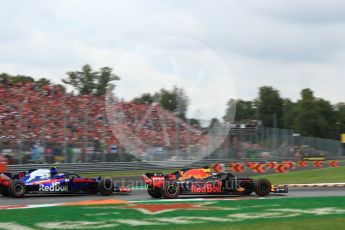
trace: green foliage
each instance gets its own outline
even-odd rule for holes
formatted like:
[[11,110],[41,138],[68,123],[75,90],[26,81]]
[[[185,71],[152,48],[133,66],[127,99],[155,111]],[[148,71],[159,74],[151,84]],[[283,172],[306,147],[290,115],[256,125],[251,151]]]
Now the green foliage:
[[289,99],[283,99],[283,115],[282,119],[283,123],[283,128],[288,129],[292,127],[294,122],[294,119],[296,115],[296,103],[293,102]]
[[52,84],[51,81],[45,78],[41,78],[35,82],[39,83],[41,86],[46,85],[51,85]]
[[164,108],[170,111],[175,112],[178,116],[182,118],[186,118],[186,114],[188,107],[189,103],[189,99],[188,97],[182,88],[177,88],[176,86],[171,90],[161,89],[160,92],[154,94],[154,97],[155,101],[159,101],[160,105]]
[[134,98],[134,101],[141,103],[148,104],[150,104],[154,102],[159,102],[160,105],[165,109],[170,111],[174,113],[179,117],[185,119],[189,103],[189,99],[184,90],[175,86],[174,85],[173,89],[169,90],[163,88],[159,90],[160,91],[153,94],[153,95],[149,93],[144,93],[139,97]]
[[17,75],[13,76],[6,73],[2,73],[1,72],[0,77],[1,82],[6,82],[17,83],[21,82],[24,83],[29,82],[33,82],[35,81],[32,77],[23,75]]
[[344,133],[345,133],[345,103],[338,103],[335,107],[336,113],[336,117],[337,121],[336,124],[337,134],[337,138],[339,138],[339,134]]
[[191,118],[187,120],[187,123],[195,127],[200,128],[201,126],[200,121],[199,120],[194,118]]
[[274,117],[278,118],[277,119],[277,127],[282,129],[283,125],[282,119],[283,117],[283,100],[280,96],[280,95],[279,91],[271,87],[265,86],[264,86],[259,89],[258,107],[259,117],[265,127],[274,127]]
[[112,69],[108,67],[104,67],[100,69],[100,72],[99,72],[97,77],[96,78],[97,83],[96,86],[96,95],[100,96],[101,95],[105,95],[106,93],[107,87],[115,87],[115,85],[110,83],[111,82],[116,80],[120,80],[120,78],[116,75],[112,73]]
[[141,95],[141,96],[134,99],[134,101],[141,103],[150,104],[154,102],[159,102],[161,106],[165,109],[175,113],[181,118],[185,119],[189,103],[189,99],[184,90],[175,86],[172,90],[168,90],[163,88],[158,92],[157,92],[152,95],[149,93],[145,93]]
[[146,104],[150,104],[154,102],[154,98],[153,95],[152,95],[149,93],[145,93],[140,96],[141,97],[134,98],[134,101],[140,103]]
[[309,89],[303,89],[301,95],[302,99],[297,102],[297,106],[296,110],[297,112],[296,116],[294,120],[294,129],[298,132],[305,136],[309,136],[326,137],[326,132],[328,127],[328,123],[326,117],[322,116],[321,110],[323,111],[320,106],[320,102],[314,97],[313,92]]
[[41,78],[37,80],[36,81],[33,77],[24,75],[12,75],[5,73],[1,73],[0,76],[0,81],[4,83],[6,82],[9,83],[13,84],[22,83],[34,82],[37,83],[42,86],[45,85],[52,85],[52,83],[49,79],[43,78]]
[[91,94],[99,96],[106,94],[107,87],[115,87],[115,85],[109,82],[121,79],[118,76],[112,73],[112,69],[108,67],[104,67],[99,70],[101,71],[94,71],[90,65],[87,64],[83,66],[81,71],[73,71],[67,72],[68,78],[63,80],[64,83],[73,86],[81,94]]
[[279,128],[292,129],[304,136],[319,137],[324,138],[339,139],[339,133],[345,133],[345,103],[339,103],[336,105],[332,105],[329,101],[315,97],[313,91],[309,89],[302,90],[301,95],[301,99],[296,102],[286,99],[281,98],[279,91],[271,87],[265,86],[259,89],[259,94],[258,98],[251,101],[238,100],[230,99],[227,104],[227,109],[224,117],[222,118],[226,121],[231,121],[233,116],[233,107],[236,103],[236,114],[235,121],[262,120],[264,127],[273,127],[276,119],[278,129]]
[[[256,113],[257,111],[256,106],[254,101],[247,101],[239,99],[238,100],[230,99],[227,104],[226,115],[222,118],[226,121],[232,121],[235,117],[235,121],[239,121],[254,120],[256,119]],[[234,108],[236,105],[236,114],[233,118],[234,114]]]
[[211,119],[208,129],[210,130],[214,128],[217,128],[219,126],[220,122],[217,118],[212,118],[214,119]]

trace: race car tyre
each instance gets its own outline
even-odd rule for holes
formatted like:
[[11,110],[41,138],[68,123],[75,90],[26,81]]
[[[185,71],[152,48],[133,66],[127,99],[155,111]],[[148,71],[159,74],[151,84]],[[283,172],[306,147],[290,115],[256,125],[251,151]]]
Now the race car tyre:
[[271,191],[271,182],[269,180],[265,179],[259,179],[255,181],[254,190],[255,193],[260,196],[268,196]]
[[18,180],[14,180],[10,185],[8,189],[10,197],[11,196],[17,198],[21,198],[25,196],[26,192],[26,187],[24,183]]
[[162,193],[160,189],[154,188],[148,188],[147,193],[148,191],[148,193],[152,198],[156,198],[157,199],[162,197]]
[[175,199],[179,196],[181,191],[179,185],[177,183],[173,182],[174,183],[168,183],[164,184],[163,188],[162,189],[162,194],[163,198],[168,199]]
[[113,193],[114,191],[114,184],[113,180],[109,177],[105,177],[107,178],[103,178],[99,181],[98,188],[98,189],[101,195],[109,195]]

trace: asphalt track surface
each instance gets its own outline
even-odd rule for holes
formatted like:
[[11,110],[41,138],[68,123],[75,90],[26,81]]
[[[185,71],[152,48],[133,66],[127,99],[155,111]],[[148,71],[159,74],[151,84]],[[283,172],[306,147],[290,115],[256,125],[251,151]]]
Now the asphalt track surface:
[[[91,200],[115,199],[126,200],[155,200],[150,197],[145,190],[135,190],[128,194],[114,194],[110,196],[92,195],[28,195],[26,197],[18,199],[5,197],[0,197],[0,206],[13,205],[25,205],[46,204],[50,204],[72,202]],[[269,198],[278,198],[301,197],[324,197],[341,196],[345,196],[345,188],[307,188],[290,188],[289,193],[285,194],[272,194],[266,197]],[[255,195],[247,196],[205,196],[192,196],[180,196],[179,198],[192,200],[198,198],[202,198],[213,199],[218,198],[241,199],[256,199],[261,198]]]

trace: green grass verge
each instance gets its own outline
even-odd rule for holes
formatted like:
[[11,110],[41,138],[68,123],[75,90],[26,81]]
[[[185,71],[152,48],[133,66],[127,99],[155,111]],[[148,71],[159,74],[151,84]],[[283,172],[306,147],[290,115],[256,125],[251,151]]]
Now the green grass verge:
[[314,198],[294,198],[239,200],[220,200],[194,201],[190,200],[176,201],[154,201],[112,205],[66,206],[38,208],[30,209],[0,210],[0,229],[41,229],[142,229],[158,230],[181,229],[196,229],[200,230],[207,229],[233,229],[237,230],[262,229],[274,230],[279,229],[343,229],[345,222],[345,197],[316,197]]
[[315,169],[298,171],[294,171],[286,173],[280,173],[257,176],[252,177],[254,178],[266,178],[270,180],[274,184],[286,184],[309,183],[328,183],[345,182],[345,167],[338,167],[334,168]]
[[[313,230],[337,229],[343,229],[345,222],[345,218],[320,218],[315,220],[310,221],[302,220],[298,220],[282,221],[266,222],[258,224],[258,223],[243,224],[235,226],[218,226],[214,229],[221,230],[252,230],[256,229],[273,230],[294,230],[298,229]],[[209,230],[209,227],[198,227],[198,230]],[[187,227],[185,228],[179,228],[179,230],[188,230],[192,228]]]
[[[290,172],[286,173],[281,173],[269,174],[253,176],[253,178],[266,178],[272,181],[273,184],[284,184],[307,183],[328,183],[345,182],[345,167],[344,166],[340,167],[330,168],[315,169],[295,171]],[[140,176],[148,171],[130,171],[126,172],[111,172],[89,173],[85,173],[81,176],[89,177],[106,176],[115,177],[129,177]],[[175,170],[152,170],[152,172],[157,172],[170,173]]]

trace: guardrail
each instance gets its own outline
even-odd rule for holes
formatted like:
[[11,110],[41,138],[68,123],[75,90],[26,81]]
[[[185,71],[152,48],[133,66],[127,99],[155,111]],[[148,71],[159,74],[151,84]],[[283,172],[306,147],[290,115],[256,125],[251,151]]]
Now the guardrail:
[[[49,164],[30,164],[12,165],[8,165],[7,168],[8,172],[15,173],[22,171],[26,171],[30,169],[41,168],[49,168],[53,166],[57,167],[59,171],[74,172],[80,172],[89,173],[111,171],[130,171],[153,170],[176,169],[196,167],[203,167],[212,164],[218,163],[222,163],[229,167],[229,162],[256,162],[265,164],[268,160],[260,158],[261,159],[204,159],[196,162],[191,160],[169,161],[146,161],[124,162],[106,162],[84,163],[71,163]],[[280,162],[285,160],[289,161],[293,161],[293,159],[283,158],[268,159],[271,161],[275,161]]]
[[129,162],[109,162],[87,163],[72,163],[50,164],[32,164],[12,165],[8,165],[8,172],[15,173],[21,171],[25,171],[30,169],[39,168],[49,168],[53,166],[58,167],[59,171],[84,172],[93,173],[93,172],[116,171],[130,171],[166,169],[172,169],[186,167],[203,166],[214,163],[225,163],[230,161],[228,160],[219,160],[213,159],[211,160],[205,160],[197,162],[189,161],[165,161],[145,162],[141,161]]

